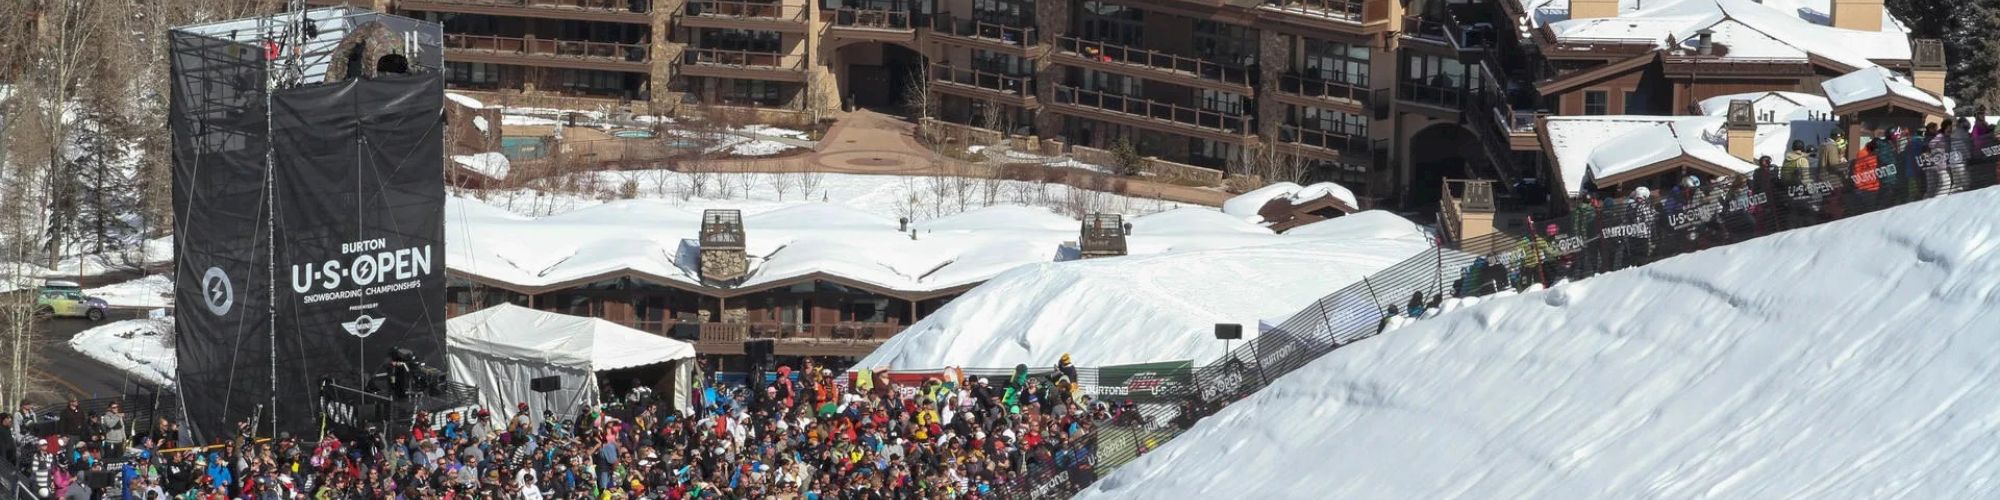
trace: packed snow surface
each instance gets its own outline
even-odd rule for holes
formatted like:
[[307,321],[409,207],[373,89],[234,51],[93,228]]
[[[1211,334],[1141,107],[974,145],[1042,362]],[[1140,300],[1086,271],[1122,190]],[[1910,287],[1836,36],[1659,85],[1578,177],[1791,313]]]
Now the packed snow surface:
[[172,276],[166,275],[150,275],[144,277],[128,281],[85,290],[85,295],[105,300],[111,307],[126,308],[156,308],[171,306],[174,287]]
[[[1387,212],[1371,211],[1307,225],[1303,234],[1285,233],[1295,242],[1251,247],[1191,240],[1190,245],[1213,249],[1057,263],[1042,263],[1015,268],[968,292],[886,342],[855,366],[901,370],[922,370],[956,366],[970,367],[1051,366],[1066,352],[1083,366],[1182,360],[1205,362],[1222,357],[1224,345],[1212,337],[1215,323],[1237,323],[1255,327],[1258,319],[1291,314],[1323,296],[1430,247],[1428,237],[1419,226]],[[1166,224],[1148,226],[1135,223],[1135,236],[1170,230]],[[1209,210],[1200,214],[1255,230],[1262,229]],[[1176,211],[1138,219],[1191,215],[1196,212]],[[1184,223],[1211,225],[1189,217]]]
[[2000,189],[1989,188],[1698,253],[1536,292],[1490,300],[1337,350],[1195,426],[1190,432],[1100,480],[1083,498],[2000,498],[2000,377],[2000,213]]
[[69,347],[83,354],[155,386],[171,386],[177,360],[171,342],[173,322],[171,317],[160,319],[137,319],[112,322],[78,333],[69,340]]

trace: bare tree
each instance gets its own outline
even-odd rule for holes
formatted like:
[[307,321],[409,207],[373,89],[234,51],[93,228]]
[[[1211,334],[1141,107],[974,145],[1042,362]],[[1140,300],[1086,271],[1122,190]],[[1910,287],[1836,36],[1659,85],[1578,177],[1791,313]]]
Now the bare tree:
[[799,185],[803,197],[809,200],[814,192],[820,190],[825,178],[825,172],[817,170],[810,165],[804,164],[800,164]]
[[1274,147],[1265,146],[1243,153],[1237,162],[1236,172],[1260,176],[1268,183],[1285,182],[1302,182],[1309,170],[1310,160],[1302,156],[1285,153]]
[[921,194],[915,176],[901,176],[901,188],[895,208],[898,216],[907,219],[916,219],[921,202]]
[[954,201],[957,205],[957,210],[961,212],[965,211],[972,200],[973,191],[978,185],[975,177],[981,175],[984,169],[979,165],[966,162],[953,161],[948,164],[953,166],[949,176],[950,190]]

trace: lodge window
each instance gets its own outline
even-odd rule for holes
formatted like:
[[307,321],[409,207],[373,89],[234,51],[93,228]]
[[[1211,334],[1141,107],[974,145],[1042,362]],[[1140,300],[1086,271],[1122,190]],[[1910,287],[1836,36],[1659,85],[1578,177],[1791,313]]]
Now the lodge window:
[[746,102],[769,106],[775,106],[783,103],[782,94],[782,83],[762,80],[740,79],[725,79],[718,89],[718,96],[726,103]]
[[1207,140],[1198,138],[1190,138],[1189,143],[1189,157],[1190,163],[1200,166],[1215,168],[1221,168],[1237,158],[1241,150],[1240,146],[1231,143]]
[[1194,26],[1196,55],[1202,59],[1223,62],[1230,65],[1245,67],[1256,64],[1257,40],[1257,32],[1249,27],[1206,20],[1197,20]]
[[1022,27],[1034,25],[1034,5],[1032,1],[1014,0],[973,0],[973,19],[980,22],[1005,26],[1013,26]]
[[1608,92],[1599,90],[1589,90],[1584,92],[1584,115],[1604,115],[1608,114]]
[[1083,69],[1079,81],[1083,82],[1080,86],[1085,89],[1115,95],[1131,97],[1143,97],[1144,93],[1143,80],[1119,74]]
[[1083,39],[1120,45],[1137,47],[1143,45],[1144,12],[1138,9],[1097,0],[1088,0],[1081,3],[1079,19],[1080,27],[1078,31]]
[[1370,54],[1368,47],[1364,46],[1306,38],[1302,50],[1302,71],[1305,76],[1315,79],[1353,85],[1367,85],[1370,74],[1369,66]]
[[1291,106],[1288,110],[1288,119],[1292,125],[1305,129],[1353,137],[1367,137],[1369,120],[1367,116],[1347,113],[1339,111],[1310,107]]
[[1408,52],[1403,70],[1405,81],[1430,87],[1452,89],[1470,89],[1479,87],[1479,74],[1475,71],[1469,71],[1463,63],[1455,59],[1434,55]]
[[1021,77],[1032,74],[1032,66],[1027,59],[1010,54],[989,51],[982,49],[975,49],[972,53],[974,68],[979,71],[1015,77]]
[[1245,115],[1246,100],[1243,96],[1227,92],[1204,89],[1200,89],[1200,109],[1231,115]]
[[499,81],[499,69],[498,65],[487,63],[446,62],[445,66],[448,82],[459,85],[475,86],[480,85],[496,85]]
[[578,90],[624,90],[624,77],[622,73],[590,70],[565,70],[562,77],[562,85],[567,88]]
[[1644,114],[1644,108],[1640,100],[1639,93],[1635,91],[1628,90],[1623,93],[1624,102],[1623,103],[1623,113],[1629,115]]

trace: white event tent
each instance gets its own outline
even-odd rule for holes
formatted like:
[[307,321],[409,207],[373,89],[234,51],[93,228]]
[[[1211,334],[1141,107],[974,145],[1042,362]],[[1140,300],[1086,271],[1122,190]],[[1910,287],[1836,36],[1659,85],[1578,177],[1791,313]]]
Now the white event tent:
[[[695,350],[691,344],[629,328],[601,319],[565,315],[506,304],[459,316],[447,321],[448,361],[451,379],[477,386],[480,406],[497,412],[512,411],[517,403],[528,403],[533,416],[548,408],[565,415],[581,404],[598,403],[598,374],[607,371],[646,367],[666,363],[673,387],[664,393],[676,408],[685,409]],[[553,376],[559,379],[559,389],[549,393],[534,392],[531,380]]]

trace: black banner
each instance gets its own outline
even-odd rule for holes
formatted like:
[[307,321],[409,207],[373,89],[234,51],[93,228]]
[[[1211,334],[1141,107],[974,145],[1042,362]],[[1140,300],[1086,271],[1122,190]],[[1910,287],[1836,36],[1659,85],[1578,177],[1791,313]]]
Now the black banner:
[[262,52],[249,45],[177,31],[171,35],[173,78],[170,120],[174,140],[173,197],[175,212],[177,382],[190,427],[204,440],[227,436],[234,422],[249,418],[270,403],[274,385],[272,370],[270,211],[266,159],[268,148]]
[[363,79],[280,91],[273,97],[277,250],[275,304],[281,389],[301,388],[279,393],[279,426],[317,427],[314,389],[323,376],[359,383],[366,375],[383,372],[392,349],[407,350],[419,362],[443,369],[444,298],[442,74],[427,73]]

